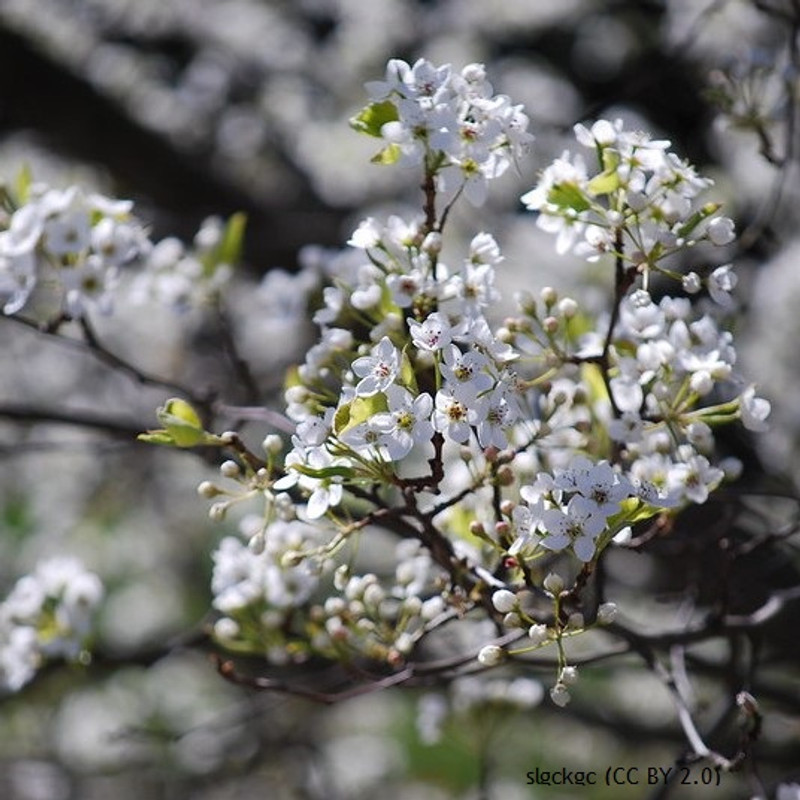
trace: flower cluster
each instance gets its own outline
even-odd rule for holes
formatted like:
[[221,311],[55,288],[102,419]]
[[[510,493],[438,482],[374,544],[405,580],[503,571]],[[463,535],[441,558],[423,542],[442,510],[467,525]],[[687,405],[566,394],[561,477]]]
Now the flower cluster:
[[21,578],[0,607],[0,689],[16,691],[32,679],[36,671],[47,659],[56,658],[76,660],[85,648],[91,631],[92,617],[103,596],[103,587],[97,575],[86,570],[76,558],[61,557],[40,562],[32,573]]
[[169,237],[153,245],[139,272],[134,276],[130,289],[130,299],[132,303],[145,304],[151,302],[167,306],[179,312],[202,306],[213,300],[230,281],[235,254],[223,255],[226,226],[219,217],[210,217],[203,222],[194,237],[193,246],[188,247],[176,237]]
[[718,206],[712,203],[700,204],[698,198],[712,184],[711,180],[698,174],[695,168],[668,150],[669,141],[652,139],[644,133],[624,130],[622,121],[599,120],[590,129],[580,124],[575,127],[576,139],[596,157],[598,168],[592,175],[582,155],[566,152],[544,171],[537,186],[521,198],[526,207],[539,212],[537,223],[543,230],[557,234],[556,250],[561,254],[570,251],[591,261],[599,259],[603,254],[613,254],[644,271],[655,268],[666,257],[704,240],[722,246],[734,240],[733,220],[718,215]]
[[5,314],[13,314],[29,304],[37,287],[45,295],[49,288],[56,297],[47,299],[55,308],[54,316],[62,314],[78,318],[94,307],[106,313],[112,308],[112,293],[123,267],[147,253],[150,246],[145,230],[131,215],[132,201],[113,200],[98,194],[87,194],[75,186],[62,190],[36,184],[21,189],[20,204],[11,201],[10,195],[5,195],[6,217],[0,233],[0,296]]
[[[224,615],[215,623],[214,638],[233,651],[262,653],[271,663],[303,662],[313,655],[344,661],[359,655],[376,661],[396,661],[409,654],[417,640],[425,633],[426,625],[442,616],[447,604],[433,589],[442,582],[442,572],[416,541],[401,542],[397,548],[397,567],[392,580],[382,580],[375,574],[354,575],[342,564],[330,580],[334,562],[324,545],[324,531],[297,520],[272,522],[265,531],[265,548],[259,551],[236,537],[225,537],[213,555],[214,567],[212,579],[213,607]],[[241,534],[252,543],[260,528],[260,519],[244,518]],[[323,587],[326,597],[323,603],[309,603]],[[429,593],[426,602],[419,597]]]
[[[483,179],[497,176],[525,141],[522,112],[504,98],[493,98],[481,68],[473,65],[459,73],[421,61],[413,66],[391,61],[385,81],[370,87],[374,101],[356,120],[359,130],[391,141],[378,160],[415,162],[423,172],[423,215],[413,219],[368,217],[355,229],[345,253],[316,250],[305,261],[325,282],[314,318],[321,335],[286,381],[286,414],[295,423],[290,452],[268,446],[266,464],[236,448],[238,461],[223,464],[223,474],[240,482],[238,494],[205,485],[201,495],[230,495],[211,507],[213,517],[241,499],[262,498],[266,511],[249,533],[250,546],[227,538],[215,556],[215,607],[224,614],[216,636],[231,649],[266,652],[270,661],[301,660],[312,654],[346,662],[357,656],[396,667],[412,655],[421,639],[447,620],[476,610],[508,628],[528,627],[528,649],[557,644],[559,659],[553,702],[565,705],[578,671],[567,663],[561,641],[586,629],[579,588],[568,591],[558,576],[540,577],[557,560],[588,578],[606,548],[621,543],[628,527],[704,500],[736,466],[714,462],[714,426],[742,420],[749,429],[763,429],[770,405],[735,373],[736,351],[722,322],[736,279],[728,265],[714,270],[705,282],[712,302],[691,300],[703,282],[693,273],[683,278],[665,267],[662,259],[704,239],[721,246],[732,240],[732,223],[699,198],[710,182],[668,150],[668,145],[606,121],[575,129],[578,140],[597,154],[601,171],[591,178],[581,159],[564,157],[544,172],[539,186],[524,197],[544,228],[559,234],[558,250],[574,249],[593,259],[608,254],[615,280],[612,306],[598,317],[550,287],[518,294],[519,314],[496,323],[490,312],[500,298],[495,274],[504,262],[498,243],[487,231],[475,234],[457,264],[442,255],[448,212],[461,189],[479,199],[463,174],[455,194],[448,189],[448,175],[473,158]],[[392,570],[354,574],[358,542],[378,527],[400,537]],[[652,270],[675,278],[685,296],[654,301],[646,287]],[[494,643],[480,650],[479,662],[489,667],[505,658],[506,648]],[[606,603],[589,617],[599,625],[614,612]],[[526,608],[524,598],[549,598],[549,607]]]
[[614,525],[612,518],[618,514],[625,523],[625,515],[621,514],[623,501],[633,498],[662,507],[673,505],[672,498],[659,493],[651,484],[635,484],[605,461],[594,463],[582,456],[577,456],[568,469],[557,470],[554,476],[542,471],[534,484],[520,487],[520,496],[524,502],[514,508],[512,514],[516,538],[509,549],[511,555],[531,558],[539,547],[552,551],[561,551],[569,546],[581,561],[589,562],[595,554],[597,537],[605,531],[607,539],[618,533],[623,524]]
[[501,175],[526,150],[533,138],[527,131],[528,119],[519,105],[513,105],[506,95],[495,95],[482,64],[470,64],[457,73],[448,65],[436,66],[421,58],[413,66],[393,58],[387,65],[385,80],[368,83],[366,87],[374,102],[352,121],[356,128],[382,139],[388,144],[374,159],[380,163],[426,164],[437,179],[439,191],[451,198],[462,191],[472,204],[479,205],[486,199],[488,181]]

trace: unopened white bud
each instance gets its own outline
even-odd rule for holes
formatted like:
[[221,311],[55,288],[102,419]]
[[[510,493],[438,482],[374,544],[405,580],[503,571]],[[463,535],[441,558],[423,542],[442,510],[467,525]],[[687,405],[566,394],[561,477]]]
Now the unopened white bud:
[[502,648],[496,645],[486,645],[479,652],[477,658],[480,663],[485,666],[495,666],[503,661],[505,654]]
[[543,624],[533,624],[528,630],[528,636],[533,644],[536,645],[540,644],[546,641],[548,637],[548,633],[547,626]]
[[288,521],[295,519],[296,513],[294,502],[289,494],[285,492],[281,492],[275,496],[273,501],[276,512],[278,516],[281,520]]
[[604,625],[612,622],[617,614],[617,607],[615,603],[611,602],[607,602],[600,605],[597,612],[597,622]]
[[505,614],[502,622],[504,627],[511,628],[516,628],[521,627],[521,620],[519,614],[513,612]]
[[718,464],[719,468],[723,470],[726,480],[731,481],[737,480],[742,474],[744,467],[742,461],[735,457],[731,456],[723,459]]
[[239,636],[240,629],[239,625],[232,619],[227,617],[223,617],[214,624],[213,632],[216,639],[222,641],[230,641],[235,639]]
[[501,589],[493,593],[492,598],[492,604],[497,611],[504,614],[512,611],[517,605],[517,599],[515,594],[509,590],[505,589]]
[[[405,612],[411,616],[418,616],[422,613],[423,607],[423,601],[417,595],[412,595],[403,601],[403,608]],[[365,601],[367,598],[367,593],[365,593]]]
[[264,552],[266,545],[266,538],[265,531],[262,529],[251,537],[248,543],[248,548],[253,554],[258,555],[262,554]]
[[560,299],[558,306],[559,311],[567,320],[572,318],[578,313],[578,304],[574,299],[567,297]]
[[350,576],[350,570],[348,565],[343,564],[335,569],[333,581],[337,591],[343,591]]
[[727,217],[717,217],[709,222],[707,229],[708,238],[714,245],[721,246],[727,244],[734,240],[735,236],[735,226],[733,220]]
[[377,583],[373,583],[368,585],[364,592],[363,598],[365,605],[375,607],[384,599],[385,594],[382,588]]
[[213,504],[210,508],[208,512],[210,519],[216,522],[221,522],[225,518],[229,503],[224,501]]
[[550,695],[553,703],[559,707],[565,707],[570,702],[571,698],[566,686],[562,683],[557,683],[550,691]]
[[267,455],[277,455],[283,450],[283,442],[280,436],[276,434],[269,434],[264,439],[262,443],[262,448]]
[[290,387],[285,391],[284,396],[287,404],[301,404],[307,401],[309,397],[309,393],[307,387],[300,385]]
[[710,374],[705,370],[700,370],[694,373],[693,373],[690,379],[690,386],[693,391],[702,396],[709,394],[712,390],[714,386],[714,382]]
[[548,307],[554,306],[558,299],[558,295],[556,291],[553,287],[548,286],[541,288],[540,297],[543,303]]
[[289,550],[284,553],[280,560],[281,567],[288,568],[295,567],[302,563],[305,558],[304,554],[295,550]]
[[567,685],[574,685],[578,680],[578,671],[576,667],[572,666],[565,666],[561,673],[561,681]]
[[688,273],[683,277],[682,282],[683,289],[689,294],[696,294],[702,289],[702,281],[700,277],[697,273],[692,271]]
[[560,595],[564,588],[564,581],[557,573],[549,573],[543,581],[543,588],[552,595],[555,596]]
[[436,618],[445,611],[446,605],[443,598],[439,595],[436,595],[424,601],[420,611],[420,615],[426,622]]
[[197,494],[204,498],[210,499],[219,495],[221,491],[218,487],[209,481],[202,481],[197,488]]
[[573,630],[579,630],[583,628],[585,624],[585,622],[583,614],[579,612],[576,612],[569,615],[567,622],[567,627]]
[[422,249],[432,255],[437,255],[441,252],[443,241],[441,233],[434,231],[432,231],[425,236],[422,245]]
[[241,472],[239,465],[234,460],[227,460],[220,465],[220,472],[222,476],[231,479],[237,478]]

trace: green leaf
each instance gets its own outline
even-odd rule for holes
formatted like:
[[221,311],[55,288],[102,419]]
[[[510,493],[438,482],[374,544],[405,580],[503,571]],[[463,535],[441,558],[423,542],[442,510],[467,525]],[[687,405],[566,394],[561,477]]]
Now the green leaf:
[[679,237],[686,237],[703,221],[715,213],[721,206],[716,203],[707,203],[700,209],[690,216],[688,220],[679,228],[678,233]]
[[247,214],[238,211],[229,218],[219,244],[215,253],[215,259],[218,264],[234,265],[240,260],[243,247],[244,235],[247,222]]
[[352,467],[346,466],[333,466],[322,468],[314,468],[301,464],[295,464],[291,467],[300,473],[309,477],[320,479],[327,479],[333,477],[352,478],[355,473]]
[[410,358],[407,352],[409,345],[407,344],[402,350],[400,363],[399,378],[398,382],[412,392],[415,396],[419,393],[417,380],[415,371]]
[[383,393],[378,393],[369,397],[358,397],[340,407],[335,414],[333,429],[335,433],[339,435],[366,421],[377,414],[388,411],[387,399]]
[[371,163],[381,165],[391,165],[397,162],[400,157],[402,151],[397,144],[392,143],[388,145],[370,159]]
[[177,447],[191,447],[203,444],[208,444],[210,435],[205,432],[199,416],[191,404],[181,398],[170,398],[165,405],[157,410],[156,415],[159,421],[164,426],[165,432],[173,441]]
[[589,191],[596,195],[610,194],[618,189],[620,185],[620,179],[617,171],[614,169],[605,171],[597,175],[589,182],[588,187]]
[[175,446],[175,440],[164,430],[151,430],[137,436],[137,440],[145,443],[170,446]]
[[244,234],[247,220],[246,214],[242,212],[237,212],[230,217],[227,222],[217,245],[202,256],[203,273],[205,277],[211,277],[222,263],[232,267],[240,260],[243,247]]
[[570,208],[577,212],[588,210],[590,207],[590,203],[587,198],[582,189],[575,183],[566,182],[553,185],[548,193],[547,200],[562,209]]
[[599,400],[608,399],[608,394],[600,365],[591,363],[586,363],[581,366],[581,379],[588,387],[592,401],[595,402]]
[[16,196],[16,202],[21,206],[28,202],[30,194],[30,190],[33,180],[32,172],[29,165],[26,162],[17,174],[14,187]]
[[399,116],[397,108],[394,103],[389,100],[384,100],[367,106],[357,115],[350,120],[351,127],[358,132],[366,134],[377,138],[381,138],[381,127],[388,122],[399,120]]

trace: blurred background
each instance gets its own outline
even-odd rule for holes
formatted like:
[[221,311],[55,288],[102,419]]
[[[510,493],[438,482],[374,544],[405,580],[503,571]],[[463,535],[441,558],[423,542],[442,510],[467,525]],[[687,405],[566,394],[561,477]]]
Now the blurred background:
[[[549,284],[601,306],[608,291],[607,275],[555,253],[517,198],[534,185],[538,171],[569,146],[575,122],[618,116],[662,139],[715,180],[714,196],[736,220],[741,239],[728,253],[739,274],[742,317],[736,332],[742,368],[773,403],[772,430],[757,441],[730,435],[722,447],[744,459],[747,491],[795,492],[800,438],[800,256],[797,151],[799,3],[793,0],[90,0],[0,0],[0,179],[10,184],[23,166],[54,187],[78,183],[133,201],[155,240],[174,235],[189,242],[208,215],[247,214],[244,262],[231,287],[226,326],[195,308],[184,313],[127,307],[96,323],[106,345],[147,371],[239,403],[277,396],[286,367],[301,357],[313,334],[304,303],[291,302],[298,268],[316,257],[308,247],[341,248],[361,216],[418,210],[417,176],[368,164],[376,148],[347,125],[367,100],[363,82],[382,78],[389,57],[462,65],[483,61],[494,87],[526,107],[536,139],[532,155],[493,187],[487,207],[461,209],[452,221],[453,241],[491,230],[503,248],[505,292]],[[12,800],[335,798],[751,797],[749,776],[724,776],[719,787],[542,788],[525,785],[532,769],[671,766],[683,750],[673,708],[656,680],[630,661],[587,671],[568,713],[543,702],[538,682],[490,686],[462,679],[447,696],[430,691],[386,692],[327,708],[283,695],[253,695],[220,679],[198,642],[209,604],[210,553],[225,531],[210,522],[194,488],[217,471],[202,459],[135,444],[135,432],[154,426],[153,409],[168,396],[163,386],[143,386],[104,362],[7,319],[0,319],[0,588],[4,594],[39,558],[58,551],[78,555],[105,579],[109,595],[100,619],[99,655],[92,667],[46,671],[18,695],[0,698],[0,797]],[[723,512],[711,503],[685,521],[668,548],[610,558],[608,570],[620,603],[639,603],[636,619],[652,625],[689,592],[700,607],[711,602],[724,569],[712,524]],[[761,778],[773,793],[779,782],[800,781],[800,711],[797,624],[785,615],[742,647],[764,648],[758,687],[769,709],[761,742]],[[775,588],[797,584],[798,557],[785,534],[797,511],[793,504],[737,502],[729,536],[745,541],[785,533],[725,584],[748,614]],[[693,655],[704,718],[710,725],[725,694],[726,661],[710,644]],[[248,367],[247,381],[225,343],[231,335]],[[644,607],[638,600],[645,586],[654,599]]]

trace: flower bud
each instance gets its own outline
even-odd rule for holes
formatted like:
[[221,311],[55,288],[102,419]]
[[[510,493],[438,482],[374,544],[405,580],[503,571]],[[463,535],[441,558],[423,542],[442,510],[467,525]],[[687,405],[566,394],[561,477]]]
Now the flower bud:
[[260,530],[249,539],[248,546],[249,550],[255,555],[259,555],[264,552],[266,545],[266,537],[264,529]]
[[224,641],[230,641],[235,639],[239,636],[240,629],[239,625],[232,618],[223,617],[215,622],[213,629],[214,636],[217,640]]
[[578,305],[574,299],[567,297],[560,299],[558,306],[558,311],[567,319],[571,319],[578,313]]
[[501,647],[494,645],[486,645],[479,652],[477,658],[480,663],[485,666],[495,666],[503,661],[505,653]]
[[424,240],[423,240],[421,249],[432,255],[438,255],[441,251],[443,242],[441,233],[433,231],[426,235]]
[[234,460],[227,460],[220,465],[220,472],[222,476],[231,479],[237,478],[241,472],[239,465]]
[[504,614],[512,611],[517,605],[517,599],[515,594],[509,590],[505,589],[500,589],[492,594],[492,604],[497,611]]
[[302,563],[305,557],[303,553],[295,550],[289,550],[283,554],[280,560],[281,567],[286,568],[295,567]]
[[540,297],[543,303],[549,308],[553,306],[558,301],[558,295],[556,291],[553,287],[548,286],[541,288]]
[[559,326],[559,319],[553,316],[549,316],[544,319],[542,324],[545,332],[552,334],[556,332]]
[[338,591],[343,591],[350,576],[349,566],[346,564],[341,564],[335,571],[333,580],[335,589]]
[[550,572],[543,581],[543,588],[553,596],[559,596],[564,589],[564,581],[558,574]]
[[569,703],[571,698],[569,692],[563,683],[557,683],[550,691],[550,695],[553,703],[559,707],[564,707]]
[[542,624],[534,624],[529,627],[528,632],[528,636],[532,643],[532,644],[537,645],[541,644],[547,640],[548,636],[548,630],[546,625]]
[[683,276],[682,282],[683,290],[689,294],[696,294],[702,289],[702,282],[700,277],[696,272],[692,271]]
[[481,522],[477,520],[472,520],[469,525],[469,530],[472,535],[477,537],[484,538],[486,535],[485,527]]
[[209,499],[217,496],[222,493],[219,488],[209,481],[202,481],[197,488],[197,494],[204,498]]
[[568,617],[567,624],[567,628],[574,630],[579,630],[585,627],[585,622],[583,614],[579,612],[575,612]]
[[514,482],[514,473],[510,466],[504,464],[497,472],[497,483],[501,486],[511,486]]
[[611,602],[607,602],[600,605],[597,612],[597,623],[603,625],[611,623],[617,615],[617,607],[615,603]]
[[264,439],[262,443],[262,448],[266,454],[275,456],[283,450],[283,442],[280,436],[276,434],[269,434]]
[[561,673],[561,681],[567,685],[574,685],[578,680],[578,671],[576,667],[572,666],[565,666]]

